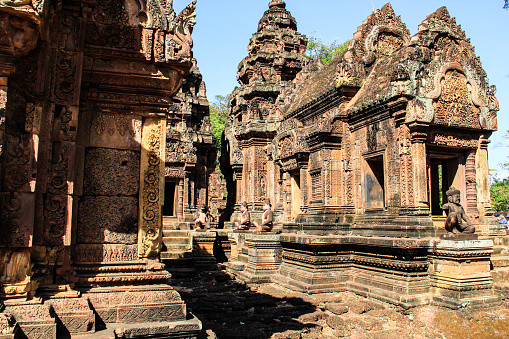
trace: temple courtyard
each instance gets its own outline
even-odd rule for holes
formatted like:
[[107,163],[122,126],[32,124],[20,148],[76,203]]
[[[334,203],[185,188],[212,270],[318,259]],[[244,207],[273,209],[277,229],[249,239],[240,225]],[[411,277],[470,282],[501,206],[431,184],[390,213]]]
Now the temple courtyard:
[[509,331],[509,303],[487,310],[473,310],[466,308],[456,310],[428,305],[407,310],[375,300],[361,297],[349,292],[336,293],[306,294],[292,291],[270,283],[258,288],[251,288],[234,280],[225,271],[219,270],[214,272],[204,273],[192,278],[173,279],[173,285],[181,294],[190,309],[203,323],[202,338],[219,338],[232,339],[236,338],[313,339],[353,338],[364,339],[451,338],[506,338]]

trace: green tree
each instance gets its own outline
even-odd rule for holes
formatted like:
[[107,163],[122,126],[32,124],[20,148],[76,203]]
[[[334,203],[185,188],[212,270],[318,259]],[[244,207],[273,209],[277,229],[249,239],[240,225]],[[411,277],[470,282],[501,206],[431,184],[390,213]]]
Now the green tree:
[[[490,173],[491,185],[490,189],[491,195],[491,204],[493,209],[498,212],[505,212],[509,211],[509,177],[504,178],[500,179],[496,170],[490,170],[491,174]],[[509,161],[500,165],[504,170],[509,171]],[[505,139],[509,139],[509,129],[504,136]]]
[[312,36],[312,35],[308,37],[307,56],[314,60],[315,59],[320,58],[323,64],[327,64],[335,57],[339,55],[345,51],[348,47],[350,40],[340,44],[335,41],[331,43],[325,43],[319,38]]
[[491,204],[494,211],[499,212],[505,212],[509,211],[509,178],[505,178],[505,179],[494,182],[491,186]]
[[504,3],[504,7],[503,8],[507,10],[508,8],[509,10],[509,0],[505,0]]
[[229,96],[216,95],[214,101],[210,106],[210,111],[211,131],[214,139],[216,143],[218,158],[218,160],[220,155],[221,149],[221,140],[224,129],[225,123],[230,117],[228,113],[228,106]]

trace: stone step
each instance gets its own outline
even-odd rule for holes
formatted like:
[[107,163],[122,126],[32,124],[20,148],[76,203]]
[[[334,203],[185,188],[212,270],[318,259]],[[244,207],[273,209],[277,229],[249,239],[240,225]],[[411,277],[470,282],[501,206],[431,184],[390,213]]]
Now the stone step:
[[161,259],[161,260],[178,259],[186,258],[190,256],[190,252],[188,251],[164,251],[160,253]]
[[499,267],[497,268],[491,272],[493,283],[500,283],[505,284],[509,283],[509,267]]
[[189,235],[189,231],[183,230],[163,230],[163,237],[188,237]]
[[509,256],[495,256],[491,258],[491,262],[494,268],[507,267],[509,267]]
[[505,256],[509,255],[509,248],[508,246],[500,245],[495,245],[493,249],[493,253],[492,256]]
[[171,244],[189,244],[192,242],[191,237],[181,237],[165,236],[164,238],[163,236],[163,241],[166,245]]
[[168,251],[175,251],[187,252],[192,250],[192,246],[188,244],[177,244],[165,243],[166,249]]

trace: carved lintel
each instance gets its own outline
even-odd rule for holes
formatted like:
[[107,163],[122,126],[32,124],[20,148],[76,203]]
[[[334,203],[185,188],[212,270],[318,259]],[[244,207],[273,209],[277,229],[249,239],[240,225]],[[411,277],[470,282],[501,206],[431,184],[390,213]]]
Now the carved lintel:
[[162,218],[161,214],[164,197],[165,169],[165,161],[166,119],[162,118],[146,118],[144,122],[142,134],[142,141],[140,175],[139,219],[138,232],[138,252],[140,257],[155,257],[161,252],[162,238]]

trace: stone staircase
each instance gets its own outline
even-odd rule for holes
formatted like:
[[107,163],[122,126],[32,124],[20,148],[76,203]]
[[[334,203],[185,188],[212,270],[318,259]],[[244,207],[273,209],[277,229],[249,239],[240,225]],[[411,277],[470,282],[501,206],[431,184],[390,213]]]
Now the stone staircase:
[[168,270],[174,277],[182,277],[191,275],[194,273],[192,253],[193,249],[193,237],[191,231],[181,230],[163,230],[163,249],[161,253],[161,260],[165,263]]
[[509,298],[509,235],[505,236],[496,236],[490,237],[494,243],[493,253],[491,258],[492,274],[495,292],[507,301]]

